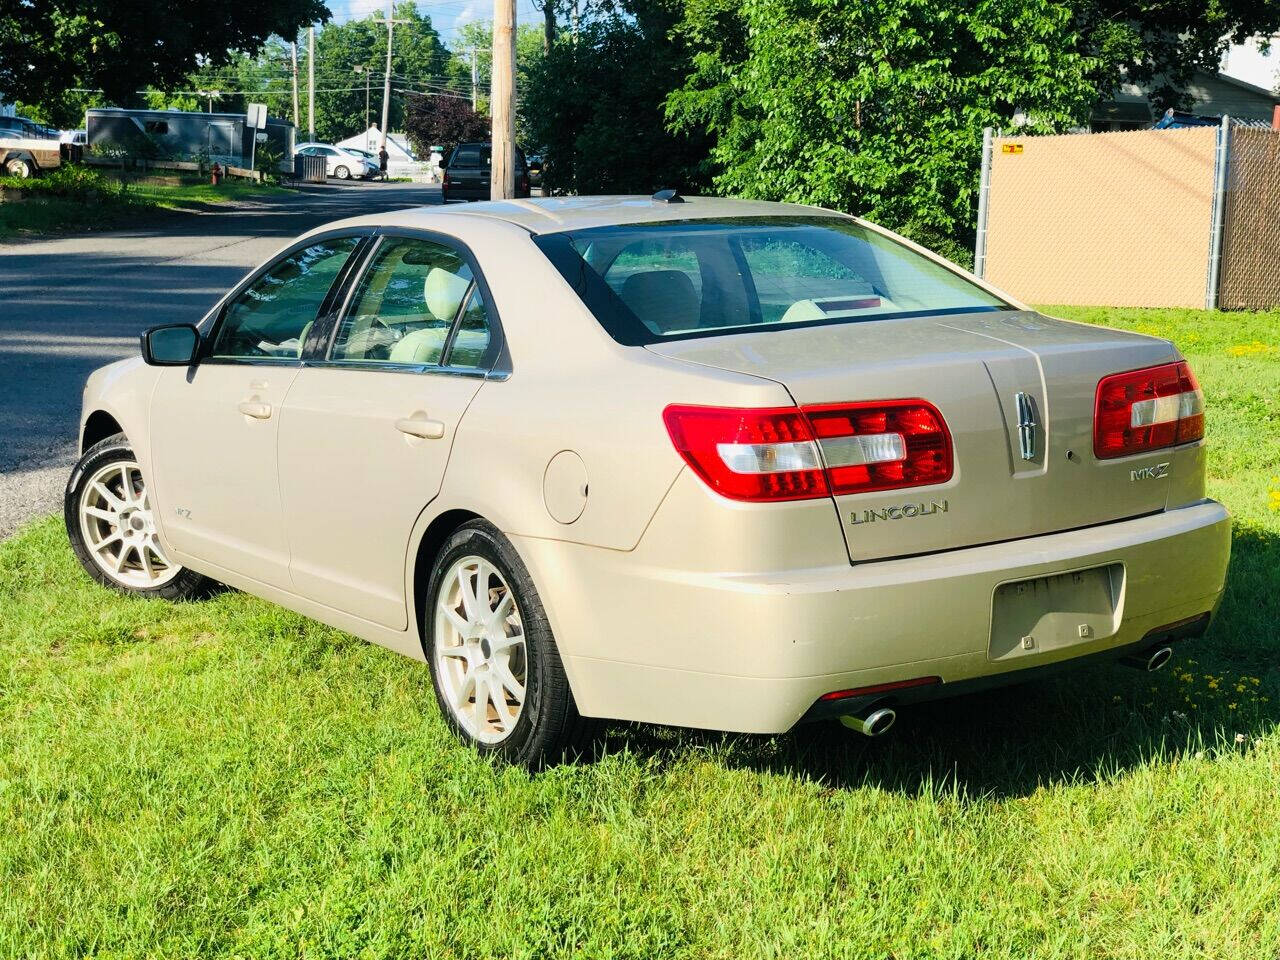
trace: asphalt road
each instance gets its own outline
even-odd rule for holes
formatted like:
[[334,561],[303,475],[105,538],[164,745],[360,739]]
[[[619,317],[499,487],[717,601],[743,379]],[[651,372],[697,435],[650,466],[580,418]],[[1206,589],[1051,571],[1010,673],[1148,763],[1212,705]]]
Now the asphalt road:
[[214,212],[165,216],[130,229],[0,245],[0,539],[29,519],[61,510],[62,488],[74,458],[81,391],[87,375],[102,364],[137,353],[139,332],[155,323],[197,321],[228,288],[293,237],[326,222],[354,215],[441,202],[438,188],[417,184],[359,184],[318,186]]

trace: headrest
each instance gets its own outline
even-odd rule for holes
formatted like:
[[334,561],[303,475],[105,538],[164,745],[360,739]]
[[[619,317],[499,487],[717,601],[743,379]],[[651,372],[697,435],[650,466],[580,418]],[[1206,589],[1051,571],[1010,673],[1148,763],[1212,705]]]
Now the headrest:
[[633,274],[626,279],[621,288],[620,297],[645,325],[655,332],[692,329],[698,327],[700,315],[700,302],[692,281],[686,273],[676,270],[658,270]]
[[448,327],[420,329],[409,333],[394,344],[390,351],[389,360],[396,363],[423,364],[436,363],[440,360]]
[[424,298],[428,311],[438,319],[450,323],[455,316],[470,284],[470,280],[438,267],[433,267],[424,281]]

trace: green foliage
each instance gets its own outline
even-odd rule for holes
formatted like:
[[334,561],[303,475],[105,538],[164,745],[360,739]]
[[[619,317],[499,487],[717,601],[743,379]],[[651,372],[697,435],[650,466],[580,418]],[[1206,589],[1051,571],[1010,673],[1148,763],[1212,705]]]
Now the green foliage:
[[1156,98],[1177,99],[1169,84],[1189,80],[1190,70],[1215,58],[1227,34],[1250,28],[1273,30],[1280,25],[1280,5],[1243,2],[1208,5],[1118,5],[1067,0],[996,0],[975,4],[960,0],[874,0],[840,4],[829,0],[687,0],[677,33],[693,52],[686,81],[667,98],[668,117],[676,131],[711,133],[716,188],[724,193],[816,204],[865,215],[954,257],[971,246],[982,128],[1022,125],[1028,133],[1057,132],[1085,122],[1095,104],[1122,81],[1162,76]]
[[450,96],[434,96],[408,95],[404,128],[418,157],[427,157],[431,146],[444,146],[446,160],[448,149],[460,142],[472,140],[488,140],[490,136],[490,121],[488,117],[474,112],[469,101]]
[[78,126],[83,120],[84,99],[73,88],[101,89],[107,101],[127,106],[139,104],[138,90],[151,85],[166,86],[184,78],[201,63],[224,65],[236,51],[256,50],[272,35],[290,35],[303,25],[329,17],[322,0],[258,0],[250,6],[221,2],[172,3],[168,0],[57,0],[35,0],[0,4],[0,99],[40,105],[44,118],[59,125]]
[[1273,960],[1280,944],[1280,725],[1276,622],[1280,622],[1280,515],[1265,506],[1280,455],[1280,313],[1070,309],[1070,316],[1173,337],[1191,358],[1208,396],[1210,489],[1237,517],[1228,593],[1209,637],[1179,645],[1172,668],[1151,677],[1114,666],[910,710],[887,737],[873,741],[817,724],[780,737],[730,736],[612,723],[600,758],[535,775],[495,766],[454,742],[438,712],[426,666],[236,591],[192,605],[127,599],[96,586],[77,568],[58,518],[36,523],[0,547],[0,868],[0,954],[6,957],[395,958],[606,958],[624,960],[971,958],[1006,960]]
[[607,10],[582,22],[576,43],[562,35],[547,55],[530,69],[524,96],[528,144],[541,148],[547,163],[543,179],[549,190],[585,193],[645,193],[673,185],[689,192],[703,182],[708,143],[703,135],[690,127],[683,134],[669,131],[662,111],[668,92],[680,84],[688,69],[685,47],[669,37],[679,11],[675,0],[632,0],[613,11]]
[[[489,108],[489,92],[491,84],[492,44],[492,21],[469,21],[460,25],[452,46],[451,75],[454,79],[449,88],[469,96],[471,77],[471,50],[475,51],[478,111],[487,115]],[[516,107],[517,140],[523,145],[529,143],[527,100],[531,71],[544,57],[544,42],[542,28],[531,23],[517,24],[516,41],[516,88],[518,92]]]

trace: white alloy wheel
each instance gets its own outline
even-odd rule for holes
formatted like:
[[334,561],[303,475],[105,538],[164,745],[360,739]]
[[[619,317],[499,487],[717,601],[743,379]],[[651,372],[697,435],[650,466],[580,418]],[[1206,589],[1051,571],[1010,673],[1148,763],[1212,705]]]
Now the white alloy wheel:
[[117,460],[98,469],[84,486],[78,509],[81,532],[91,558],[110,579],[126,587],[141,589],[160,587],[172,580],[183,568],[168,561],[158,540],[155,522],[140,466],[133,460]]
[[22,179],[30,178],[32,175],[31,165],[24,158],[14,158],[6,164],[6,173],[10,176]]
[[344,165],[340,165],[335,168],[334,173],[335,177],[341,180],[349,180],[351,175],[348,167]]
[[441,580],[435,614],[434,649],[436,674],[446,703],[457,723],[471,736],[485,744],[499,744],[511,735],[523,711],[528,677],[528,658],[521,615],[512,590],[503,575],[489,560],[471,554],[455,561]]

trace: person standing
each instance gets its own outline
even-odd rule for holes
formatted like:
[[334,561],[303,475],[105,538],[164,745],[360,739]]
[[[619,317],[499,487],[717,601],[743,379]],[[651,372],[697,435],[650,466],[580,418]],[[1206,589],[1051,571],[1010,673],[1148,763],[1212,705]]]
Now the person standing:
[[389,155],[384,143],[380,148],[378,155],[380,172],[383,180],[387,179],[387,172]]

